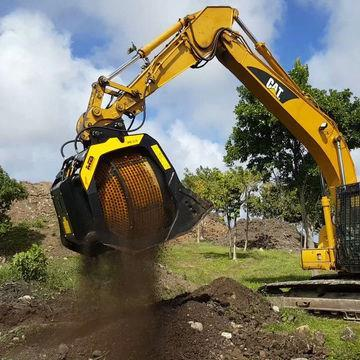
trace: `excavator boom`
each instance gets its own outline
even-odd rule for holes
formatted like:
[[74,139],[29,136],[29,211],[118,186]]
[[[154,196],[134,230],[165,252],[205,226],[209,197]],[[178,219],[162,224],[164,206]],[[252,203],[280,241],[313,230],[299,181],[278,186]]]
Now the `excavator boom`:
[[[345,200],[336,202],[346,191],[348,185],[357,183],[355,167],[345,140],[334,121],[321,111],[314,101],[297,86],[273,56],[264,43],[258,42],[241,20],[237,10],[227,6],[209,7],[183,18],[158,37],[137,51],[135,56],[107,77],[101,76],[93,86],[87,109],[78,121],[76,143],[81,141],[85,150],[66,160],[52,190],[65,245],[81,252],[84,246],[91,246],[95,255],[100,249],[110,247],[141,250],[165,241],[187,230],[207,212],[211,206],[182,187],[170,162],[155,140],[144,134],[132,135],[134,118],[141,113],[146,117],[146,98],[158,89],[189,68],[196,68],[204,65],[215,57],[251,91],[307,149],[318,165],[326,182],[328,191],[323,194],[322,201],[325,224],[320,234],[320,245],[318,249],[303,249],[302,254],[302,264],[304,269],[337,269],[356,272],[360,272],[360,263],[355,255],[349,264],[347,253],[352,240],[343,232],[336,231],[332,216],[336,205],[339,214],[345,205],[352,211],[353,203],[360,195],[353,191]],[[118,84],[113,79],[138,59],[146,60],[144,68],[129,85]],[[74,183],[79,194],[78,208],[72,210]],[[112,100],[108,106],[103,107],[104,95],[110,96]],[[150,61],[148,57],[161,46],[161,50]],[[85,214],[81,223],[76,218],[80,211]],[[234,21],[240,26],[240,32],[233,29]],[[130,118],[130,125],[125,127],[124,117]],[[253,43],[250,47],[246,41],[245,36]],[[64,201],[65,187],[69,197]],[[356,226],[352,222],[347,228]],[[355,251],[360,252],[359,244]]]

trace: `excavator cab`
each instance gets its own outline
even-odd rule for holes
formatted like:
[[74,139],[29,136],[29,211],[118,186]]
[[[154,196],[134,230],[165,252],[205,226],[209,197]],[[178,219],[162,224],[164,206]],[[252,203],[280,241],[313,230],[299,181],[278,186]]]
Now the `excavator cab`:
[[92,144],[83,151],[65,160],[61,170],[52,186],[51,193],[59,221],[62,243],[70,249],[89,256],[97,255],[110,249],[132,252],[142,251],[154,247],[191,229],[211,207],[210,203],[200,199],[193,193],[182,185],[172,165],[160,146],[153,138],[146,134],[129,135],[119,131],[118,136],[103,136],[107,129],[101,132],[102,137],[99,142],[99,132],[97,132],[97,140],[92,139]]

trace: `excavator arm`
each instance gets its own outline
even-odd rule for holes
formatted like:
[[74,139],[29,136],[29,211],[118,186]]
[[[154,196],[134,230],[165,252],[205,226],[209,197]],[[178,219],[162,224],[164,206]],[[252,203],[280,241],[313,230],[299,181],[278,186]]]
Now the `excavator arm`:
[[[87,192],[96,174],[97,166],[90,167],[92,162],[100,163],[100,157],[108,153],[103,148],[109,132],[117,128],[123,133],[121,141],[125,148],[142,143],[134,135],[130,135],[131,129],[124,126],[123,117],[127,116],[132,120],[145,109],[146,98],[159,88],[186,70],[204,65],[215,57],[240,80],[291,133],[305,146],[318,165],[326,182],[329,192],[324,194],[322,201],[325,225],[321,232],[320,246],[317,250],[309,249],[303,250],[302,257],[303,268],[334,269],[338,267],[336,256],[336,239],[332,217],[332,210],[335,206],[336,187],[356,183],[357,179],[354,164],[344,138],[339,131],[335,122],[319,109],[315,102],[302,92],[272,55],[264,43],[259,43],[240,19],[237,10],[229,7],[207,7],[203,10],[185,17],[147,45],[138,50],[134,57],[107,77],[102,76],[93,86],[87,110],[80,118],[77,125],[78,138],[82,140],[86,148],[82,160],[76,159],[82,164],[79,172],[81,181]],[[138,76],[127,86],[116,83],[113,79],[133,63],[141,58],[146,60],[144,68]],[[172,169],[171,165],[159,146],[155,143],[149,146],[157,146],[158,151],[152,151],[165,172],[163,161]],[[103,106],[105,93],[114,99],[107,107]],[[153,51],[162,46],[161,50],[149,62],[148,57]],[[231,29],[235,21],[240,27],[241,33]],[[252,48],[247,44],[244,34],[252,41]],[[198,210],[200,217],[207,207],[202,203],[203,211]],[[100,152],[94,154],[94,147],[102,148]],[[158,177],[151,175],[154,183]],[[97,187],[102,182],[97,178]],[[191,198],[195,199],[194,194],[190,194]],[[110,150],[118,149],[117,145]],[[173,193],[168,196],[173,199]]]

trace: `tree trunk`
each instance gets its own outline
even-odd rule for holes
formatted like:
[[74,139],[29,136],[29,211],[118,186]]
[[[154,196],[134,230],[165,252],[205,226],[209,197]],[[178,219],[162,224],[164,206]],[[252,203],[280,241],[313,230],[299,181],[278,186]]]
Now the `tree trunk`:
[[249,225],[250,217],[249,219],[248,202],[248,197],[249,195],[247,190],[245,193],[246,212],[246,221],[245,234],[245,238],[244,251],[246,251],[247,250],[249,237],[248,238]]
[[236,244],[236,235],[234,235],[233,238],[233,249],[232,260],[237,260]]
[[232,247],[233,252],[232,256],[232,260],[237,260],[236,244],[237,236],[237,227],[236,229],[237,224],[237,220],[235,217],[234,222],[234,233],[232,237],[233,241],[233,249]]
[[228,230],[227,234],[229,242],[229,259],[233,258],[232,257],[232,245],[231,228],[231,218],[230,220],[228,216],[227,217],[227,226]]

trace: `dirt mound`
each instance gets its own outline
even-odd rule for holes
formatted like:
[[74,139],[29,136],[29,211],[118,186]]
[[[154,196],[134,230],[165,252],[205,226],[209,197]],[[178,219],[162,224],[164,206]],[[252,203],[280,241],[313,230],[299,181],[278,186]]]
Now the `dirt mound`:
[[209,303],[209,302],[223,309],[229,318],[231,318],[235,321],[245,323],[250,321],[252,325],[260,325],[265,322],[269,322],[277,320],[277,318],[272,310],[270,305],[265,299],[246,287],[242,286],[237,282],[235,280],[223,277],[213,281],[210,286],[203,286],[196,290],[185,298],[184,301],[197,301]]
[[[205,217],[203,221],[201,223],[201,235],[204,240],[214,242],[214,243],[218,242],[223,239],[226,238],[228,231],[227,227],[224,222],[218,215],[214,214],[209,214],[209,215]],[[194,234],[194,230],[193,229],[192,234],[196,236],[196,234]]]
[[[249,226],[249,239],[248,248],[278,249],[295,250],[300,249],[300,236],[294,225],[277,219],[251,219]],[[227,227],[219,216],[213,213],[209,213],[203,220],[200,225],[201,229],[201,240],[209,241],[217,245],[229,246],[229,237]],[[246,219],[240,219],[235,229],[232,229],[231,236],[236,236],[237,240],[237,246],[240,248],[244,247],[246,230]],[[190,232],[178,238],[178,241],[193,241],[197,236],[198,229],[196,225]]]
[[12,206],[9,214],[13,222],[17,223],[23,221],[31,221],[40,219],[56,221],[56,216],[50,194],[51,183],[49,182],[32,183],[26,182],[22,182],[28,192],[29,195],[27,199],[15,202]]
[[[34,183],[22,182],[29,194],[28,198],[24,200],[14,202],[9,212],[9,216],[15,225],[14,232],[20,243],[18,247],[18,251],[23,251],[28,249],[20,245],[25,242],[30,246],[32,242],[37,243],[41,243],[46,252],[49,257],[64,257],[75,254],[61,245],[60,236],[57,219],[50,193],[51,183],[47,182]],[[15,227],[20,224],[25,222],[30,229]]]
[[[296,358],[325,359],[324,348],[310,335],[279,335],[263,330],[263,324],[280,321],[267,302],[257,293],[253,292],[231,279],[221,278],[188,294],[154,304],[127,302],[128,306],[121,306],[116,313],[104,311],[105,303],[102,307],[94,308],[93,297],[95,292],[88,292],[87,303],[76,304],[68,298],[69,304],[60,306],[64,311],[55,315],[50,322],[44,323],[34,332],[28,334],[22,343],[11,347],[3,354],[0,349],[0,355],[21,360],[32,359],[41,357],[49,359],[86,359],[93,358],[135,360],[169,360],[262,359],[289,359]],[[134,283],[133,289],[139,290]]]
[[[295,225],[276,219],[251,219],[249,226],[249,240],[248,247],[253,248],[274,249],[299,250],[301,246],[301,242],[300,236],[296,229]],[[246,234],[246,221],[241,218],[232,233],[237,237],[237,246],[241,248],[244,246]]]

